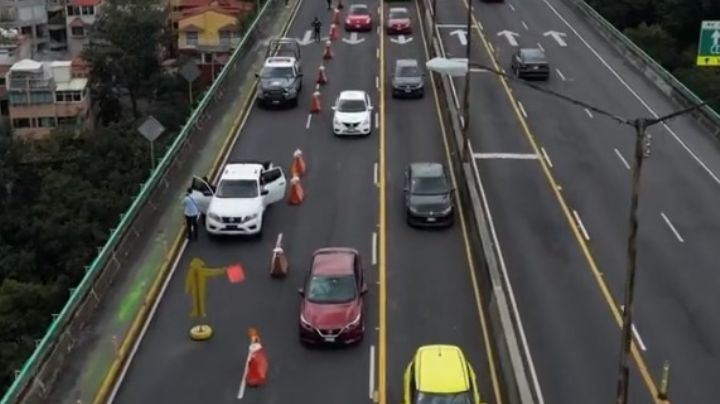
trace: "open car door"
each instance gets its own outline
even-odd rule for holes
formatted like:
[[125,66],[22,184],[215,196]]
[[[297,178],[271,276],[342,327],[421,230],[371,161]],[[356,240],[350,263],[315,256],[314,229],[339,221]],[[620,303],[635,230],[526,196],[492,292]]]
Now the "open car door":
[[287,182],[281,167],[274,167],[261,173],[261,182],[263,198],[263,202],[265,206],[275,203],[283,199],[285,195]]
[[208,182],[203,179],[199,177],[193,177],[191,188],[192,188],[192,196],[202,214],[207,214],[208,209],[211,201],[214,196],[214,189]]

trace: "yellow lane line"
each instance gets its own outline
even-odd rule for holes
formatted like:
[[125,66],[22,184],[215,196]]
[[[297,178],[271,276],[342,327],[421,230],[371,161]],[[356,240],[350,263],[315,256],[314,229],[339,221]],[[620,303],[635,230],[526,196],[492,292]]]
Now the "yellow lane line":
[[[592,254],[588,245],[583,238],[575,223],[568,205],[560,192],[558,184],[544,159],[537,159],[548,182],[556,198],[578,244],[589,266],[606,302],[607,303],[618,326],[622,328],[622,316],[618,305],[615,301]],[[658,399],[658,390],[646,363],[639,350],[635,341],[632,341],[632,354],[641,376],[653,399],[658,404],[669,404],[669,402]],[[528,140],[536,155],[540,155],[541,151],[535,136],[530,130],[527,121],[522,115],[517,106],[518,105],[504,76],[496,76],[500,81]],[[477,19],[473,14],[472,19],[473,25],[481,40],[495,70],[500,70],[489,43],[479,26]],[[461,0],[467,9],[469,6],[466,0]]]
[[[106,402],[117,381],[118,376],[126,360],[127,356],[136,340],[150,310],[157,298],[162,285],[183,242],[184,227],[180,229],[164,261],[160,270],[154,279],[152,284],[141,307],[136,314],[116,353],[116,356],[110,368],[104,377],[99,389],[93,400],[93,404],[100,404]],[[246,123],[253,108],[248,108],[249,104],[255,101],[256,87],[252,86],[251,91],[233,122],[220,150],[212,164],[210,171],[211,176],[215,175],[223,158],[228,152],[229,145],[235,140],[235,134],[239,132]],[[283,36],[285,36],[296,16],[303,0],[298,0],[298,5],[283,29]]]
[[[490,342],[491,338],[482,304],[482,295],[480,291],[479,284],[476,274],[475,262],[473,258],[471,245],[468,234],[468,230],[465,218],[464,209],[461,198],[456,197],[462,231],[465,253],[468,265],[467,266],[472,283],[476,308],[479,316],[485,350],[496,404],[503,404],[500,386],[494,360],[496,357],[494,351]],[[449,165],[452,166],[452,162],[448,140],[447,129],[446,129],[435,84],[434,76],[430,74],[430,78],[433,85],[433,96],[437,117],[440,124],[446,159]],[[418,8],[415,8],[420,22],[421,34],[422,40],[425,45],[423,48],[427,59],[429,60],[430,56],[427,49],[427,44],[423,21]],[[458,188],[456,177],[452,168],[450,172],[453,185],[457,190]]]
[[[383,31],[379,29],[379,47],[380,51],[379,64],[379,117],[380,121],[379,130],[379,171],[378,175],[379,193],[379,251],[378,264],[379,298],[378,379],[379,396],[378,400],[380,404],[387,404],[387,285],[386,281],[387,267],[386,249],[387,237],[386,214],[386,133],[385,110],[385,55]],[[384,27],[384,0],[380,0],[379,27]]]

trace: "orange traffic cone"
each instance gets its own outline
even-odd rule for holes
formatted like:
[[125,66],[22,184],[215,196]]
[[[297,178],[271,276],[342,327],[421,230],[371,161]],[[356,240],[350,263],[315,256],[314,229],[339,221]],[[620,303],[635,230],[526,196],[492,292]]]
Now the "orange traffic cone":
[[326,40],[326,45],[324,50],[323,57],[324,60],[328,60],[333,59],[334,55],[331,49],[331,42],[329,39],[327,42]]
[[340,24],[340,10],[337,8],[335,8],[333,12],[333,18],[332,20],[333,24],[337,25],[338,27]]
[[316,81],[319,84],[326,84],[328,81],[327,76],[325,70],[325,68],[322,64],[319,68],[318,77]]
[[293,177],[302,177],[305,173],[306,169],[306,165],[304,160],[302,151],[298,148],[293,154],[293,159],[291,168],[291,172]]
[[289,195],[288,200],[289,205],[300,205],[304,200],[304,191],[301,184],[300,180],[297,176],[293,176],[290,182],[291,183]]
[[312,99],[310,112],[313,113],[319,113],[321,110],[320,97],[320,93],[319,91],[315,91],[312,96]]
[[334,41],[338,39],[338,32],[337,25],[335,24],[331,24],[330,28],[329,37],[331,41]]
[[342,0],[338,0],[338,2],[337,9],[342,10],[344,7],[343,3],[342,5]]
[[248,387],[257,387],[265,383],[267,379],[267,374],[269,365],[267,356],[265,351],[261,344],[260,339],[255,330],[251,329],[250,333],[251,337],[251,343],[249,347],[249,352],[247,364],[247,371],[245,380]]
[[287,258],[282,247],[278,246],[273,249],[270,273],[271,277],[286,277],[288,268],[288,263]]

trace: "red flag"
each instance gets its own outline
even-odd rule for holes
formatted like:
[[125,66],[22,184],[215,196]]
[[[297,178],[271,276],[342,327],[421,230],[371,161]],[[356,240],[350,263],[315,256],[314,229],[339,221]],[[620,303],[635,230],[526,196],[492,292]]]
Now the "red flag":
[[228,279],[229,279],[230,283],[242,283],[245,279],[245,273],[243,268],[241,264],[235,264],[229,266],[226,271]]

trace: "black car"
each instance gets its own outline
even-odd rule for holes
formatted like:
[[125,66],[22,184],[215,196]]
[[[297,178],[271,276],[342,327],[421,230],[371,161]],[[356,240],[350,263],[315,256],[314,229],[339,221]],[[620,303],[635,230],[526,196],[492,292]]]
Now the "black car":
[[531,48],[521,48],[513,54],[511,65],[513,73],[519,78],[532,78],[544,80],[548,80],[550,75],[550,67],[544,53],[541,49]]
[[420,68],[417,60],[413,59],[397,59],[394,72],[392,76],[392,96],[396,98],[407,97],[422,98],[424,95],[424,87],[425,75]]
[[407,221],[410,226],[434,227],[447,226],[454,224],[454,209],[452,199],[452,188],[449,178],[443,165],[439,163],[429,162],[417,162],[409,165],[405,173],[405,185],[404,190]]

